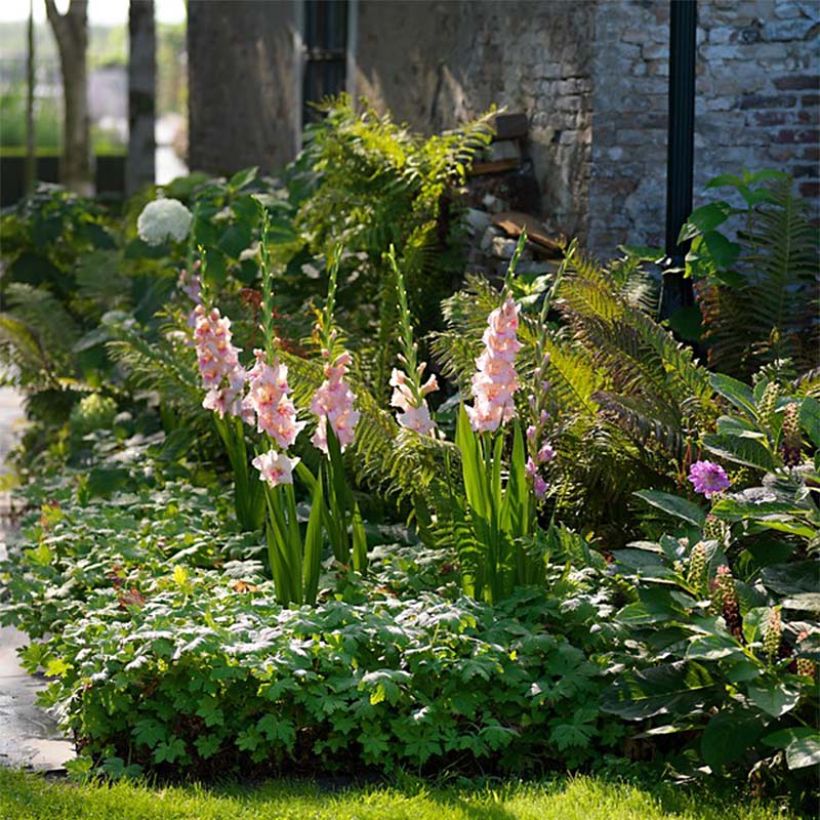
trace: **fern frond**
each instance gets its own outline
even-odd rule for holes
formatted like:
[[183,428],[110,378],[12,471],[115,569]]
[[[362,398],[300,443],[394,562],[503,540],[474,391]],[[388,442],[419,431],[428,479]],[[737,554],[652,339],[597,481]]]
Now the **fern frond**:
[[37,369],[35,378],[50,380],[56,372],[73,375],[75,362],[72,355],[72,349],[81,335],[80,327],[61,301],[45,287],[34,287],[27,284],[14,282],[8,285],[5,292],[8,308],[3,315],[2,340],[0,344],[6,364],[19,365],[21,372],[25,372],[23,366],[31,364]]
[[113,360],[124,369],[131,384],[136,388],[158,392],[162,397],[164,402],[185,413],[191,424],[198,414],[204,417],[205,412],[202,408],[202,391],[193,351],[182,343],[170,340],[166,334],[160,334],[153,342],[137,329],[121,325],[111,328],[115,338],[106,345]]
[[776,360],[791,359],[799,371],[815,367],[820,340],[818,266],[818,231],[811,221],[807,203],[793,193],[793,180],[788,177],[775,182],[770,188],[767,200],[749,211],[749,225],[739,238],[750,250],[742,259],[739,269],[746,279],[743,285],[729,288],[723,285],[702,286],[698,291],[704,322],[704,340],[708,346],[710,366],[741,378],[748,377],[760,367]]

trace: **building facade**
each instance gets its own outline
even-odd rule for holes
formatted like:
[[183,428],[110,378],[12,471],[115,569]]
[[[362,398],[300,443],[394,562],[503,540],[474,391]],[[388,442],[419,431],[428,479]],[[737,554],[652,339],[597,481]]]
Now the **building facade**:
[[[196,0],[189,4],[190,167],[224,174],[252,164],[273,171],[291,160],[299,149],[302,126],[310,116],[309,101],[343,89],[425,133],[451,127],[495,104],[528,115],[530,150],[541,192],[541,217],[553,228],[577,235],[595,252],[605,256],[621,243],[662,245],[664,228],[670,13],[668,0],[283,0],[261,3],[249,0]],[[818,47],[820,4],[811,0],[702,0],[698,5],[695,159],[695,197],[716,173],[771,167],[792,172],[802,193],[818,205],[820,157]]]

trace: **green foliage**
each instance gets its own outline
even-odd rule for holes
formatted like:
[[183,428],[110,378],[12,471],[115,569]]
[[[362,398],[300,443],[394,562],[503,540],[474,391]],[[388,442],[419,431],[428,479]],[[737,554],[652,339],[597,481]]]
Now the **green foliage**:
[[[544,569],[551,596],[533,590],[516,593],[495,608],[456,596],[454,586],[440,586],[445,556],[414,548],[409,564],[406,550],[390,548],[375,552],[371,582],[323,574],[317,608],[283,609],[253,555],[253,537],[224,535],[224,511],[209,511],[212,495],[181,482],[151,486],[162,474],[141,478],[147,454],[143,450],[126,473],[124,487],[101,498],[91,492],[90,477],[66,473],[55,483],[32,484],[28,491],[31,504],[49,500],[24,528],[22,547],[2,569],[8,587],[3,619],[45,639],[26,648],[23,660],[32,671],[43,666],[53,677],[43,701],[60,705],[67,726],[83,739],[84,751],[99,764],[114,765],[115,758],[163,773],[183,767],[203,775],[215,772],[302,768],[310,761],[322,772],[358,764],[389,772],[400,766],[511,769],[578,766],[620,741],[618,723],[602,718],[598,707],[607,655],[618,636],[606,623],[613,609],[597,571],[557,565]],[[432,563],[431,587],[417,586],[422,564]]]
[[[291,189],[300,197],[294,223],[313,255],[327,255],[333,247],[343,247],[337,315],[365,359],[372,359],[373,381],[383,389],[388,369],[396,351],[394,333],[396,318],[391,268],[384,256],[392,244],[405,277],[411,313],[422,335],[438,325],[439,305],[460,279],[464,265],[461,211],[451,192],[463,182],[475,156],[488,144],[492,133],[490,113],[451,132],[424,138],[365,106],[358,114],[348,98],[342,97],[326,106],[324,117],[305,131],[305,148],[291,170]],[[305,186],[300,195],[298,182]]]
[[[718,415],[708,371],[693,361],[693,353],[634,303],[619,274],[613,275],[588,260],[571,247],[562,266],[553,303],[556,311],[542,320],[539,304],[524,309],[518,335],[523,344],[518,370],[523,376],[522,396],[531,395],[550,413],[545,432],[558,454],[550,469],[553,487],[551,502],[563,521],[598,537],[608,549],[620,544],[635,521],[631,493],[647,485],[671,491],[679,483],[688,447],[700,428],[709,428]],[[444,313],[449,329],[436,335],[432,346],[446,376],[456,381],[463,393],[467,393],[488,312],[498,306],[499,295],[486,281],[468,277],[468,288],[445,302]],[[519,402],[520,417],[536,423],[530,403]],[[539,375],[544,354],[548,357],[544,378]]]
[[[792,365],[800,373],[816,366],[816,354],[820,341],[816,319],[819,307],[817,281],[818,259],[818,237],[807,202],[793,193],[793,178],[770,170],[736,176],[727,173],[710,181],[707,188],[729,188],[744,204],[739,208],[722,199],[696,209],[682,229],[680,238],[694,240],[686,264],[687,274],[696,280],[698,299],[703,319],[703,337],[711,367],[738,377],[748,377],[764,364]],[[736,232],[736,241],[731,240],[724,231]]]
[[[793,396],[777,397],[767,383],[761,383],[754,392],[728,377],[714,376],[714,388],[733,403],[736,411],[718,420],[719,440],[705,436],[708,449],[742,466],[747,480],[768,468],[760,486],[744,486],[740,476],[728,493],[713,497],[710,510],[686,500],[652,490],[638,494],[678,526],[653,541],[634,542],[615,554],[619,570],[637,585],[637,599],[618,612],[617,619],[636,639],[635,649],[625,662],[627,669],[608,695],[607,708],[627,719],[643,722],[645,738],[658,739],[669,733],[685,733],[691,756],[689,766],[703,760],[715,774],[728,770],[752,771],[761,780],[783,777],[786,770],[793,772],[788,782],[797,791],[810,789],[811,768],[820,762],[817,716],[817,650],[820,645],[818,534],[820,527],[817,466],[809,457],[818,419],[816,403],[804,398],[801,413]],[[756,443],[760,456],[750,456],[740,443]],[[800,421],[796,433],[789,429],[794,422],[782,417],[787,413]],[[783,438],[790,440],[783,462]]]

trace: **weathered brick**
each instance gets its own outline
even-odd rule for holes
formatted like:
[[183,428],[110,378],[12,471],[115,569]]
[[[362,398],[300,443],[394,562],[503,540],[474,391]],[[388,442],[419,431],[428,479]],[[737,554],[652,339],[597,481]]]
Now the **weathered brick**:
[[791,172],[796,179],[811,178],[816,178],[819,176],[818,171],[818,166],[815,164],[809,164],[807,165],[796,165],[792,167]]
[[770,23],[764,27],[764,37],[770,41],[780,41],[803,40],[811,30],[813,25],[813,21],[802,18],[795,18],[793,19],[783,20]]
[[782,108],[791,108],[797,103],[797,97],[793,95],[772,95],[746,94],[741,97],[740,109],[759,109]]
[[780,90],[816,90],[820,89],[820,79],[816,76],[799,75],[795,76],[787,76],[778,78],[774,80],[774,86]]
[[818,106],[820,103],[820,95],[814,94],[808,94],[801,97],[801,106],[806,107]]
[[820,196],[820,182],[812,181],[810,182],[802,182],[799,186],[799,190],[801,195],[808,198],[815,198]]
[[816,143],[820,134],[817,129],[783,129],[777,133],[775,138],[776,142],[789,144],[802,143]]
[[753,113],[752,118],[755,124],[763,126],[782,125],[786,124],[789,116],[788,112],[778,111],[758,111]]

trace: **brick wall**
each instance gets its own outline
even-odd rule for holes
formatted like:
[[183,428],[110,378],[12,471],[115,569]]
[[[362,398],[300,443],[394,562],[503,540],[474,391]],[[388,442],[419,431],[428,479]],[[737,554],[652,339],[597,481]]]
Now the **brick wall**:
[[[664,237],[669,19],[669,0],[358,0],[353,89],[425,133],[451,127],[495,103],[529,115],[532,158],[542,193],[542,215],[550,225],[578,235],[601,257],[611,256],[619,243],[661,244]],[[699,197],[707,180],[719,173],[773,167],[793,172],[801,192],[820,208],[818,176],[820,133],[818,129],[820,0],[699,0],[695,160],[695,196]],[[190,4],[189,33],[191,166],[224,173],[252,163],[272,170],[292,158],[297,145],[300,104],[293,46],[299,24],[296,4],[215,0]]]
[[[818,119],[820,3],[795,0],[703,0],[699,3],[695,154],[695,205],[702,202],[705,182],[720,173],[771,167],[792,172],[802,195],[810,197],[816,210],[820,205],[818,178]],[[657,0],[599,3],[596,9],[596,44],[593,72],[593,132],[589,205],[589,245],[600,257],[611,255],[619,243],[662,245],[664,233],[669,14],[668,3]]]

